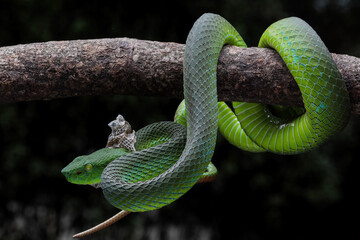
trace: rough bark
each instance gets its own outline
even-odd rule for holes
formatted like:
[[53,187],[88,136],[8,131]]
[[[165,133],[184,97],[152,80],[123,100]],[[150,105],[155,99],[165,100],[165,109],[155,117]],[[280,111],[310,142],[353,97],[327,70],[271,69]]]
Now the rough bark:
[[[46,100],[84,95],[114,94],[133,95],[146,95],[182,98],[183,94],[182,83],[182,65],[184,49],[184,44],[158,42],[124,38],[104,39],[48,42],[13,46],[0,48],[0,103],[36,100]],[[218,66],[218,89],[219,99],[227,101],[233,100],[262,103],[301,106],[302,102],[300,91],[285,65],[277,53],[270,49],[250,48],[244,49],[231,46],[225,46],[221,53]],[[349,55],[332,54],[346,83],[350,96],[354,113],[360,114],[360,59]]]

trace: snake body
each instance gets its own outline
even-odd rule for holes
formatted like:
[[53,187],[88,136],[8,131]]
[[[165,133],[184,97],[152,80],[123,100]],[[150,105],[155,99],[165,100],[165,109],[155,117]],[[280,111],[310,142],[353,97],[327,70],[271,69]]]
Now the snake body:
[[[205,171],[211,160],[215,147],[217,132],[217,102],[216,73],[217,63],[221,48],[225,44],[239,45],[240,36],[232,26],[223,18],[214,18],[215,15],[203,15],[194,25],[187,38],[184,59],[184,93],[187,117],[187,131],[186,144],[179,159],[168,168],[163,169],[150,179],[142,179],[144,172],[138,169],[134,172],[132,166],[148,160],[149,156],[138,152],[126,156],[126,160],[121,157],[108,165],[104,170],[101,180],[102,187],[105,198],[115,207],[132,212],[154,210],[167,205],[174,201],[191,189]],[[122,178],[121,173],[132,172],[135,180]],[[164,158],[164,161],[169,161],[168,154],[159,154],[157,158]]]
[[[221,49],[224,44],[246,47],[245,42],[231,24],[219,15],[207,13],[201,16],[194,24],[187,38],[184,57],[184,101],[178,108],[176,117],[177,121],[186,123],[186,137],[176,133],[181,128],[179,124],[160,123],[148,131],[149,142],[157,141],[156,147],[147,146],[138,151],[118,157],[106,166],[101,177],[101,185],[105,198],[115,207],[132,212],[139,212],[157,209],[170,204],[191,189],[208,167],[214,151],[218,127],[228,141],[239,148],[254,152],[269,151],[281,154],[293,154],[311,150],[345,126],[348,120],[350,111],[350,101],[344,82],[327,48],[313,29],[301,19],[294,17],[283,19],[271,25],[263,34],[260,40],[259,47],[273,48],[278,52],[286,64],[298,85],[303,97],[304,109],[283,108],[254,103],[233,102],[234,113],[224,102],[217,103],[216,77],[217,63]],[[166,140],[170,134],[171,141]]]

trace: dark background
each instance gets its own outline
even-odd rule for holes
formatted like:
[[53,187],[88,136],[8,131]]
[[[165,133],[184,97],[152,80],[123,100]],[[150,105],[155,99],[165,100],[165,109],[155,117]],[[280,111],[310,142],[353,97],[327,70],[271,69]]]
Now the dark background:
[[[219,137],[213,161],[220,171],[216,182],[197,186],[187,194],[171,205],[153,212],[132,214],[113,226],[96,234],[88,239],[255,239],[325,239],[329,238],[350,239],[359,239],[359,203],[358,190],[360,165],[359,161],[360,125],[359,116],[353,116],[346,129],[312,152],[294,156],[281,156],[268,153],[258,154],[244,152],[232,146]],[[72,185],[61,175],[60,170],[76,156],[89,153],[104,146],[111,129],[106,125],[120,113],[137,129],[155,121],[171,120],[179,100],[150,97],[118,96],[92,96],[55,100],[14,103],[0,106],[0,239],[70,239],[72,234],[94,225],[119,211],[106,202],[101,191],[85,186]],[[132,0],[112,2],[105,1],[15,0],[0,0],[0,46],[59,40],[124,37],[184,43],[192,24],[202,13],[211,12],[218,13],[227,19],[237,28],[249,46],[256,46],[263,31],[274,21],[290,16],[298,16],[308,22],[320,35],[331,52],[348,54],[360,58],[360,1],[352,0],[282,1],[278,0],[244,1],[229,0],[215,1],[198,1],[190,0],[141,2]]]

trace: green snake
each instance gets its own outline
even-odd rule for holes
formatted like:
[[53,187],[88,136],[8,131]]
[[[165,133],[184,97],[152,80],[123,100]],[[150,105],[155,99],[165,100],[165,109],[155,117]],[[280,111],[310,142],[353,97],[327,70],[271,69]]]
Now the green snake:
[[[290,71],[301,91],[304,105],[303,109],[288,107],[272,106],[256,103],[233,102],[234,113],[224,102],[218,102],[216,80],[218,57],[224,44],[246,47],[245,42],[231,24],[219,15],[207,13],[201,16],[194,24],[186,41],[183,65],[184,85],[184,102],[180,104],[175,119],[186,126],[186,131],[180,124],[158,123],[142,131],[137,151],[118,156],[120,150],[113,156],[114,151],[102,150],[97,157],[110,159],[101,170],[101,186],[106,200],[117,208],[132,212],[141,212],[160,208],[171,203],[186,193],[201,178],[208,168],[214,151],[218,129],[230,143],[244,150],[255,152],[269,151],[280,154],[295,154],[311,150],[339,131],[347,124],[350,113],[350,102],[348,92],[339,72],[328,50],[316,32],[304,21],[295,17],[287,18],[274,23],[261,36],[259,47],[271,48],[278,52]],[[69,181],[76,176],[76,171],[71,173],[71,163],[67,171],[63,171]],[[85,164],[83,167],[91,179],[93,167]],[[184,130],[184,134],[178,133]]]

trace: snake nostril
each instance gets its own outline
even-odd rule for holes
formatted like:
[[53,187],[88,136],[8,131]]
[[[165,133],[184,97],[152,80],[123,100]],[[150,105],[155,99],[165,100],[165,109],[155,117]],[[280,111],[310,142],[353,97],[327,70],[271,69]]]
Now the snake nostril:
[[76,174],[79,175],[81,174],[81,171],[77,171]]

